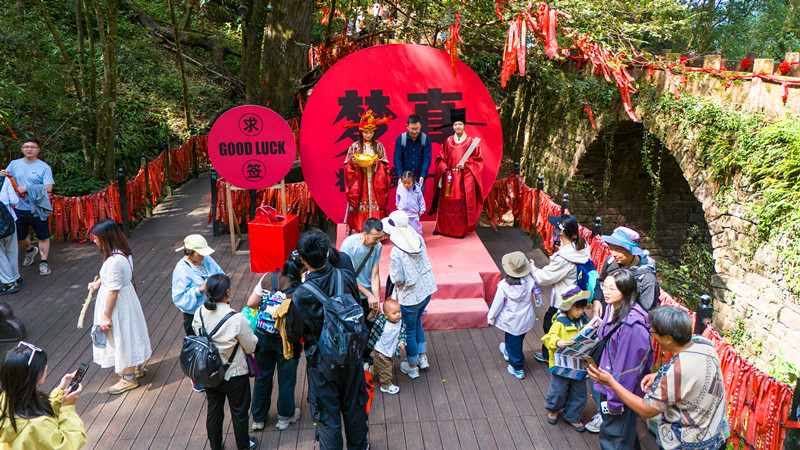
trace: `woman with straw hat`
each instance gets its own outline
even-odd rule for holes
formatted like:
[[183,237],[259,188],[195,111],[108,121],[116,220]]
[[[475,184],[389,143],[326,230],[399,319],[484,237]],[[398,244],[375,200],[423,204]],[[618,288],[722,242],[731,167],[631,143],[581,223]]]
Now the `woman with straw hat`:
[[393,245],[390,255],[390,276],[395,288],[394,294],[401,307],[402,319],[407,331],[406,354],[408,360],[401,363],[400,370],[413,379],[419,377],[419,370],[428,368],[429,364],[426,353],[426,342],[421,321],[423,312],[437,288],[424,240],[408,223],[408,216],[403,212],[398,210],[391,213],[388,217],[383,219],[383,227]]

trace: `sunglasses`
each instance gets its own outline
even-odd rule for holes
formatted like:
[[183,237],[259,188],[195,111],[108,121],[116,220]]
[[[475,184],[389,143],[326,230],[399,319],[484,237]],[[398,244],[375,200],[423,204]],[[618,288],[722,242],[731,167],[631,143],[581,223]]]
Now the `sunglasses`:
[[32,350],[31,354],[28,361],[27,365],[30,366],[32,362],[34,356],[37,351],[42,352],[44,351],[40,348],[35,346],[34,345],[24,341],[20,341],[18,345],[19,348],[19,346],[23,346],[28,348]]

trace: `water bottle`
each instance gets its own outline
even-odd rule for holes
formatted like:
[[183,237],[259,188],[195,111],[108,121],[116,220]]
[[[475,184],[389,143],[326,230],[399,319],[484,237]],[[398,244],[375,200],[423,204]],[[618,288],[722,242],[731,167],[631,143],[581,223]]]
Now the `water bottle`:
[[534,303],[536,307],[541,307],[542,305],[542,297],[540,288],[537,282],[535,284],[533,289]]

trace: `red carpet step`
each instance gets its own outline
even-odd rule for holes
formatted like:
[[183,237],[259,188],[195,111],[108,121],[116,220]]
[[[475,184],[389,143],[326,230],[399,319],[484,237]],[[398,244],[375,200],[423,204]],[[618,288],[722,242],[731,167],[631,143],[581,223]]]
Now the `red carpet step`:
[[[478,236],[473,232],[461,239],[433,235],[434,222],[426,220],[423,224],[423,232],[438,288],[427,308],[423,316],[423,324],[426,329],[448,329],[481,328],[487,326],[486,317],[488,310],[487,302],[493,300],[500,274],[494,262]],[[390,241],[384,241],[380,267],[381,279],[384,283],[388,272],[392,245]],[[345,225],[339,225],[337,232],[337,248],[345,237]]]

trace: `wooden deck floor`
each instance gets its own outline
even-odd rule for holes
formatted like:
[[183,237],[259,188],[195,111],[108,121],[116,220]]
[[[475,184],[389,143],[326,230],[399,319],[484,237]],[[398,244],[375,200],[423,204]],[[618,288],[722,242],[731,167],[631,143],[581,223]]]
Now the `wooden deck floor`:
[[[543,406],[549,383],[545,367],[532,360],[533,353],[539,346],[540,326],[527,337],[525,345],[527,379],[519,381],[509,374],[497,348],[503,334],[494,328],[428,332],[430,368],[413,381],[396,370],[396,382],[402,390],[395,397],[377,392],[370,416],[370,438],[374,449],[428,448],[573,449],[598,448],[596,435],[575,432],[561,421],[556,427],[548,424]],[[92,364],[84,381],[84,391],[76,406],[87,428],[88,440],[86,448],[107,449],[199,449],[208,447],[205,429],[205,396],[193,392],[177,361],[183,333],[180,312],[172,305],[170,293],[171,272],[179,257],[174,251],[188,231],[204,233],[217,251],[213,256],[226,271],[233,271],[233,307],[240,309],[258,276],[249,272],[248,258],[231,256],[229,237],[211,238],[202,205],[208,192],[208,179],[202,178],[179,189],[181,202],[165,208],[134,231],[131,240],[135,265],[135,278],[150,333],[153,355],[141,387],[117,397],[105,392],[116,380],[116,374]],[[74,370],[80,362],[92,360],[88,328],[75,329],[87,284],[99,270],[102,260],[93,244],[53,244],[49,260],[54,273],[47,277],[40,277],[33,266],[21,269],[25,282],[21,292],[0,299],[11,304],[28,329],[28,340],[48,351],[49,377],[43,388],[51,389],[65,372]],[[284,431],[276,431],[275,395],[265,431],[257,433],[261,448],[314,448],[314,424],[309,412],[304,360],[300,363],[295,400],[302,409],[301,420]],[[520,249],[544,263],[545,256],[532,250],[525,233],[512,229],[478,231],[496,262],[506,252]],[[645,448],[656,448],[652,436],[639,426]],[[227,447],[234,447],[229,420],[225,420]],[[588,406],[583,420],[590,420],[592,406]]]

